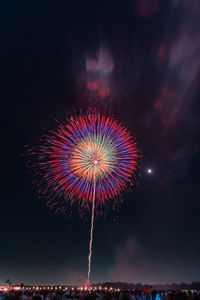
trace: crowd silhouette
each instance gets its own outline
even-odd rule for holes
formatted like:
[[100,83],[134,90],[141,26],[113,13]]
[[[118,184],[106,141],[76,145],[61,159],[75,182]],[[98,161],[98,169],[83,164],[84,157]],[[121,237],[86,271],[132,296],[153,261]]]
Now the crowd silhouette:
[[187,290],[183,291],[179,290],[175,291],[161,291],[129,290],[125,291],[113,290],[90,290],[84,291],[74,290],[55,290],[51,291],[45,290],[40,291],[30,290],[24,290],[16,291],[12,290],[6,291],[0,293],[0,300],[53,300],[111,300],[172,300],[200,300],[200,290]]

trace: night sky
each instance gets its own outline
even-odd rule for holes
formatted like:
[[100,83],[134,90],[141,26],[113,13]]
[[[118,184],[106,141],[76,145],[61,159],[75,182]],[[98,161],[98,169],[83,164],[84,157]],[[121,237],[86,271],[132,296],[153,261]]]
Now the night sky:
[[[86,110],[90,105],[115,116],[136,135],[137,141],[143,156],[134,191],[123,194],[123,203],[118,211],[109,211],[106,218],[99,218],[95,221],[91,282],[116,281],[155,283],[190,282],[200,280],[200,217],[199,187],[200,159],[199,150],[200,46],[200,0],[110,0],[42,1],[36,0],[12,1],[1,1],[1,45],[0,49],[1,69],[0,91],[1,97],[1,134],[1,177],[0,226],[1,230],[0,257],[0,284],[8,277],[13,283],[48,284],[81,284],[87,279],[87,263],[90,223],[90,217],[81,220],[77,214],[73,217],[65,216],[47,208],[44,199],[39,199],[38,194],[32,183],[33,175],[29,172],[24,154],[26,145],[35,146],[39,145],[41,136],[57,127],[56,120],[63,122],[68,112]],[[148,168],[152,168],[152,173],[148,173]]]

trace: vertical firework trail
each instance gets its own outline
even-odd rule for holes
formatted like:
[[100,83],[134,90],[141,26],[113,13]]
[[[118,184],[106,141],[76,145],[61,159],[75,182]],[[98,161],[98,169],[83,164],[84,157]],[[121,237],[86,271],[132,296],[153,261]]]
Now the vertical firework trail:
[[91,263],[92,251],[93,235],[94,221],[94,217],[95,201],[95,189],[96,185],[95,180],[94,178],[93,185],[93,191],[92,208],[91,224],[90,237],[89,248],[88,265],[88,285],[90,282],[90,277]]

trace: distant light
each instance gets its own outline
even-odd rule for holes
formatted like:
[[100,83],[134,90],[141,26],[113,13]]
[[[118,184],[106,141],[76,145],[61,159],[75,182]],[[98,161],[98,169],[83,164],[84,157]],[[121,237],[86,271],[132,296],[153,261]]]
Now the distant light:
[[147,170],[148,174],[152,174],[152,169],[148,168],[150,169]]
[[94,164],[97,165],[98,163],[98,161],[96,160],[94,160]]

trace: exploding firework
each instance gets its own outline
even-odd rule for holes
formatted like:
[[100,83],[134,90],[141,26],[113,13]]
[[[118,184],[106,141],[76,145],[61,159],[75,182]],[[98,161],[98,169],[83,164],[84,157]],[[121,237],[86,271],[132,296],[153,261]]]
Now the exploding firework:
[[69,118],[65,124],[59,125],[58,129],[45,138],[39,152],[39,157],[37,165],[45,182],[42,190],[43,194],[48,193],[63,197],[67,201],[73,204],[77,202],[79,206],[92,207],[92,213],[90,239],[90,247],[88,261],[89,261],[88,270],[88,281],[90,276],[90,269],[92,250],[93,228],[95,208],[104,206],[108,203],[110,199],[115,198],[130,185],[133,185],[134,175],[138,166],[138,150],[135,141],[127,129],[116,120],[96,112]]
[[135,141],[125,127],[115,120],[98,113],[91,113],[84,116],[74,117],[67,121],[66,124],[60,125],[57,131],[46,137],[44,144],[40,149],[38,165],[47,184],[47,191],[64,196],[67,201],[75,201],[82,202],[86,204],[92,202],[93,192],[93,184],[95,181],[96,187],[96,207],[100,204],[104,204],[110,199],[119,195],[121,191],[126,190],[127,186],[133,184],[133,176],[137,168],[138,152]]

